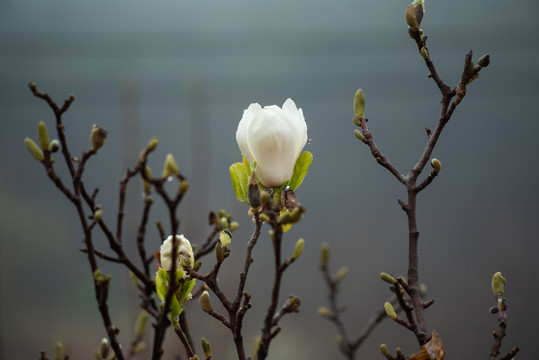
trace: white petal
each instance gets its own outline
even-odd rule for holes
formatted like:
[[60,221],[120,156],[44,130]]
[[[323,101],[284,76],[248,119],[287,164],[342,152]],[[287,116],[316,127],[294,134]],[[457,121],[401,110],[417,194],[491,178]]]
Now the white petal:
[[236,139],[241,152],[246,159],[249,163],[256,160],[251,150],[249,142],[248,133],[250,127],[252,122],[253,118],[262,111],[261,106],[257,103],[252,103],[244,112],[237,129],[236,135]]

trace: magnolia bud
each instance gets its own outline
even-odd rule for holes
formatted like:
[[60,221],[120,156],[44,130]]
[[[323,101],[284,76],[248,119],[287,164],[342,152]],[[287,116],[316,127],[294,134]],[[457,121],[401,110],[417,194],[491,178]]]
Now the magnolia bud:
[[222,230],[219,235],[219,239],[221,243],[223,248],[225,248],[225,249],[229,247],[231,243],[231,231],[227,229],[223,230]]
[[506,283],[506,279],[502,276],[501,272],[497,272],[493,275],[492,280],[492,289],[494,296],[503,296],[504,294],[504,288]]
[[102,358],[106,358],[108,354],[110,347],[109,342],[107,338],[103,338],[100,345],[99,352]]
[[199,303],[201,308],[204,312],[209,313],[213,311],[210,300],[210,297],[208,291],[205,290],[201,295],[199,299]]
[[183,195],[187,191],[189,187],[189,183],[188,181],[184,179],[185,180],[181,180],[178,191],[180,195]]
[[44,150],[48,150],[50,142],[49,137],[48,131],[46,125],[42,120],[38,124],[38,139],[42,149]]
[[478,60],[477,64],[482,67],[487,67],[490,63],[490,58],[489,54],[485,54]]
[[358,89],[354,97],[354,105],[353,107],[354,115],[357,119],[364,116],[364,112],[365,104],[364,95],[362,89]]
[[64,360],[64,346],[62,342],[58,341],[57,340],[55,347],[55,360]]
[[203,350],[204,354],[206,358],[210,358],[211,356],[211,348],[209,342],[204,338],[201,339],[201,343]]
[[189,358],[189,360],[199,360],[201,359],[197,356],[199,355],[194,355],[194,356]]
[[[151,189],[151,185],[153,185],[148,181],[147,181],[143,178],[142,177],[143,187],[144,191],[148,191]],[[147,178],[151,178],[152,175],[151,170],[149,166],[145,166],[147,167],[144,169],[145,174]]]
[[92,146],[91,150],[95,152],[103,146],[107,135],[107,131],[105,129],[101,128],[96,124],[94,124],[92,128],[90,139],[92,144]]
[[93,216],[95,221],[99,221],[102,217],[103,213],[103,210],[101,206],[99,205],[98,204],[95,208],[95,210]]
[[304,239],[302,238],[300,238],[296,243],[294,250],[294,252],[292,258],[295,259],[299,258],[299,255],[300,257],[302,253],[304,248]]
[[420,52],[423,58],[426,59],[428,58],[428,51],[425,49],[427,48],[421,47]]
[[51,153],[53,153],[59,150],[60,146],[59,140],[55,139],[50,142],[48,149]]
[[239,224],[237,221],[232,221],[231,223],[230,221],[229,227],[230,231],[234,231],[238,228]]
[[319,307],[317,311],[320,316],[328,318],[332,316],[333,315],[330,309],[326,307],[322,306],[320,307]]
[[223,246],[222,247],[221,242],[217,242],[215,247],[216,251],[216,259],[218,263],[222,263],[224,261],[225,257],[225,250]]
[[146,310],[142,310],[138,315],[136,320],[135,327],[135,332],[136,334],[141,336],[143,334],[149,315],[149,314]]
[[166,159],[164,164],[162,176],[165,178],[167,178],[171,176],[179,174],[179,168],[175,161],[173,155],[169,153],[168,155],[167,153]]
[[335,278],[335,280],[339,282],[343,280],[346,275],[348,274],[349,270],[350,269],[346,266],[342,266],[337,272]]
[[357,138],[363,142],[366,142],[366,140],[364,136],[361,132],[360,130],[356,129],[354,129],[354,134],[356,137]]
[[397,317],[397,315],[393,306],[390,302],[385,302],[384,304],[384,308],[386,313],[391,319],[395,320]]
[[147,149],[148,153],[154,151],[156,148],[158,144],[158,139],[156,138],[152,138],[149,142],[147,146]]
[[381,344],[379,347],[380,350],[383,355],[387,357],[390,355],[388,350],[386,344]]
[[271,220],[271,218],[265,213],[260,213],[259,215],[259,219],[265,222],[268,222],[268,224]]
[[439,173],[441,170],[442,165],[440,160],[439,160],[435,158],[431,160],[431,165],[436,173]]
[[40,162],[44,161],[44,155],[40,148],[37,145],[33,140],[27,137],[26,139],[25,137],[24,143],[26,147],[34,159]]
[[408,6],[405,13],[405,18],[408,25],[413,32],[418,31],[423,17],[424,11],[424,0],[413,0],[415,1]]
[[319,255],[320,260],[320,264],[323,266],[327,266],[329,262],[330,255],[330,251],[329,244],[326,242],[325,242],[321,244],[320,253],[320,257]]
[[396,278],[391,275],[384,272],[383,271],[380,275],[380,278],[384,281],[391,284],[395,284],[396,282]]

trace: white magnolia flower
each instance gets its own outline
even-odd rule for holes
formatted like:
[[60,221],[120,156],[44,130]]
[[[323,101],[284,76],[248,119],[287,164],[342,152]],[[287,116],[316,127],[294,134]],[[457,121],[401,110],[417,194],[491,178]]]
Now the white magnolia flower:
[[295,103],[291,99],[287,99],[284,103],[282,109],[275,105],[262,107],[257,103],[251,104],[244,112],[236,133],[236,140],[243,155],[248,162],[257,161],[258,166],[257,171],[258,180],[266,187],[278,187],[291,178],[295,163],[307,141],[307,127],[302,110],[297,108]]
[[[187,266],[187,265],[194,266],[194,254],[189,240],[182,235],[176,235],[176,239],[177,243],[176,269],[178,270],[182,269],[182,265]],[[161,268],[167,271],[171,270],[172,264],[172,235],[165,240],[161,246],[160,251],[160,256]]]

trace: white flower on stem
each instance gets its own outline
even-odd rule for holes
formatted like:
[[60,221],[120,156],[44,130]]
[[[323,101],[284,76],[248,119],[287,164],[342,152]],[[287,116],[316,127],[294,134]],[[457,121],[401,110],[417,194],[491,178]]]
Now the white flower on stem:
[[[176,239],[177,243],[176,248],[177,249],[175,258],[176,262],[176,269],[181,270],[183,266],[194,266],[194,254],[189,240],[182,235],[176,235]],[[172,234],[164,241],[160,248],[160,256],[161,268],[168,272],[171,269],[172,265],[172,249],[173,251]]]
[[266,187],[277,187],[291,179],[296,161],[307,141],[307,127],[302,110],[297,108],[295,103],[291,99],[287,99],[281,108],[275,105],[262,107],[257,103],[251,104],[244,112],[236,133],[236,140],[243,155],[248,162],[257,161],[257,178]]

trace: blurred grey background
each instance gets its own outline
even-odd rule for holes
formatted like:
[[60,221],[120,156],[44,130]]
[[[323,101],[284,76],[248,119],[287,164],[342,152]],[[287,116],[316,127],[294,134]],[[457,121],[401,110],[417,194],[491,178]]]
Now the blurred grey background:
[[[73,153],[88,149],[91,124],[98,123],[109,131],[108,143],[87,166],[86,185],[100,190],[98,198],[108,223],[115,221],[119,180],[152,136],[161,141],[149,164],[158,173],[166,154],[172,153],[192,185],[181,207],[181,230],[193,243],[201,243],[208,232],[207,212],[225,207],[241,223],[232,243],[232,256],[219,277],[226,291],[233,293],[252,226],[245,205],[235,200],[227,168],[241,157],[235,141],[235,129],[244,109],[252,102],[281,105],[290,96],[305,113],[314,161],[308,176],[297,193],[308,213],[286,236],[285,253],[291,253],[297,238],[304,237],[307,243],[303,257],[288,270],[283,286],[282,299],[292,292],[303,300],[301,313],[283,318],[282,331],[272,345],[270,359],[339,359],[333,325],[315,315],[318,306],[327,304],[327,292],[318,268],[318,248],[324,240],[331,244],[333,269],[350,266],[339,300],[349,308],[346,321],[351,334],[357,334],[371,314],[380,308],[390,292],[378,276],[381,271],[405,275],[407,264],[407,226],[396,199],[405,197],[404,187],[374,161],[367,148],[353,137],[352,100],[357,87],[364,89],[370,128],[379,147],[403,173],[414,164],[426,143],[425,127],[433,128],[438,117],[440,95],[409,35],[404,20],[405,0],[304,1],[57,1],[3,0],[0,4],[0,170],[0,359],[36,359],[42,347],[52,354],[55,340],[63,341],[72,359],[90,359],[104,334],[85,255],[80,253],[82,233],[71,204],[60,194],[22,145],[26,135],[37,139],[37,121],[46,121],[52,133],[54,117],[45,102],[32,96],[26,85],[31,80],[60,103],[73,92],[77,98],[63,120]],[[532,0],[427,1],[423,27],[429,38],[430,52],[443,79],[454,87],[461,73],[465,53],[473,48],[475,60],[488,51],[493,61],[469,87],[468,94],[447,127],[433,155],[443,162],[442,174],[419,196],[420,276],[437,302],[426,313],[429,329],[437,328],[449,359],[487,358],[497,322],[487,309],[494,304],[489,282],[494,271],[506,275],[509,324],[503,350],[520,345],[522,360],[537,357],[537,279],[539,274],[538,161],[539,2]],[[253,292],[253,309],[247,314],[244,334],[249,352],[252,338],[259,333],[273,275],[269,241],[266,230],[256,248],[247,290]],[[124,348],[131,339],[139,299],[126,272],[115,264],[101,264],[103,270],[113,275],[110,305]],[[207,337],[220,360],[235,358],[229,333],[193,303],[187,309],[195,338]],[[386,320],[358,352],[358,358],[381,359],[377,346],[382,342],[411,354],[417,349],[411,333]],[[134,236],[141,209],[141,185],[137,179],[129,188],[125,240],[130,253],[135,254]],[[168,360],[183,352],[173,333],[167,333]],[[153,225],[148,230],[147,251],[156,250],[160,242]],[[150,222],[167,219],[164,208],[158,200]],[[105,249],[104,238],[96,236],[97,247]],[[209,255],[205,269],[214,261]]]

